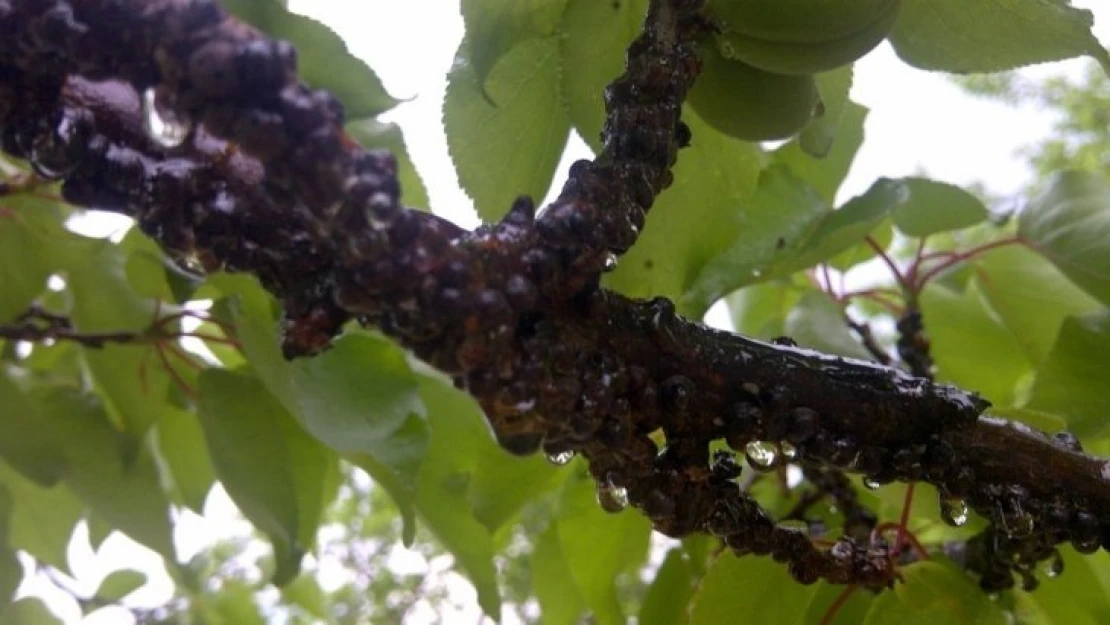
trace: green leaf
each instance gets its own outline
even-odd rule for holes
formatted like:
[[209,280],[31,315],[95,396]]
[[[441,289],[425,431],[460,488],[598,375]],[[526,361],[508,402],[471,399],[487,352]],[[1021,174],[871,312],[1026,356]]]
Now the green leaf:
[[728,296],[727,301],[732,322],[736,332],[754,338],[766,340],[785,335],[785,320],[787,315],[800,299],[805,291],[781,280],[750,285],[739,290]]
[[42,424],[42,419],[38,408],[15,382],[11,375],[14,371],[0,365],[0,406],[5,407],[0,412],[0,431],[4,431],[4,436],[0,436],[0,457],[23,475],[43,486],[51,486],[60,479],[65,469],[65,458],[58,442]]
[[7,625],[63,625],[63,621],[47,608],[47,607],[41,598],[28,596],[20,599],[10,604],[0,612],[0,623]]
[[873,602],[863,625],[922,625],[940,623],[955,625],[1003,625],[1006,621],[1001,609],[989,600],[968,575],[952,566],[945,565],[935,561],[924,561],[902,568],[906,583],[897,584],[893,590],[881,594]]
[[683,549],[671,549],[663,561],[645,595],[638,618],[638,625],[671,625],[683,622],[686,611],[694,590],[693,581],[693,570]]
[[273,583],[282,585],[297,577],[302,556],[312,546],[324,507],[329,503],[338,470],[337,459],[333,453],[303,431],[298,423],[266,390],[260,380],[243,374],[219,369],[208,369],[200,375],[201,419],[216,472],[231,497],[250,520],[272,539],[276,566]]
[[992,308],[1011,331],[1031,361],[1036,364],[1042,363],[1052,348],[1064,319],[1072,315],[1081,315],[1097,311],[1100,307],[1098,302],[1078,288],[1042,256],[1024,247],[1013,245],[991,250],[975,259],[974,264],[978,272],[982,291]]
[[494,441],[479,409],[469,396],[452,387],[449,381],[439,377],[421,376],[420,391],[427,410],[431,439],[425,460],[421,468],[416,504],[419,516],[444,547],[454,555],[460,567],[476,588],[479,604],[487,615],[495,619],[499,618],[501,601],[493,559],[494,553],[492,537],[488,529],[469,513],[468,486],[478,458],[485,454],[504,453]]
[[118,530],[172,561],[175,557],[169,513],[169,503],[161,487],[158,473],[150,449],[113,427],[103,407],[96,397],[66,388],[44,388],[34,396],[39,403],[45,426],[63,447],[66,460],[65,481],[75,494],[94,512]]
[[865,360],[873,360],[874,356],[867,351],[849,328],[842,307],[824,292],[812,291],[807,293],[788,315],[785,324],[785,333],[801,346],[811,348],[825,353],[845,356]]
[[479,85],[483,84],[498,61],[519,43],[527,39],[550,35],[555,32],[567,0],[462,0],[461,7],[469,50],[468,55],[474,67],[474,73]]
[[405,205],[428,210],[430,204],[424,182],[412,162],[401,128],[396,123],[384,123],[371,118],[366,118],[349,122],[345,128],[348,134],[365,148],[372,149],[386,149],[392,153],[398,164],[398,179]]
[[[842,585],[820,582],[805,617],[797,622],[801,624],[822,623],[824,617],[833,604],[848,587]],[[857,588],[851,594],[847,600],[838,608],[835,619],[831,621],[828,625],[856,625],[863,622],[874,596],[870,593]]]
[[495,221],[503,215],[517,196],[524,194],[537,198],[545,197],[569,135],[569,122],[558,101],[558,43],[556,37],[523,40],[499,60],[485,82],[486,92],[496,105],[485,98],[476,79],[475,69],[467,55],[468,43],[464,41],[449,76],[443,109],[443,122],[450,154],[462,187],[473,200],[480,217],[487,222]]
[[1001,324],[984,304],[977,284],[974,280],[963,294],[955,293],[941,286],[929,284],[919,298],[927,335],[931,338],[931,352],[938,369],[937,378],[980,393],[997,406],[1009,406],[1015,402],[1018,382],[1032,371],[1031,364],[1011,332]]
[[166,408],[155,427],[155,438],[158,455],[170,486],[177,500],[198,514],[202,514],[207,496],[216,479],[215,473],[204,437],[204,432],[196,414],[173,408]]
[[267,621],[260,612],[259,607],[254,598],[254,589],[245,582],[237,580],[225,580],[218,593],[200,595],[195,601],[191,611],[197,616],[196,620],[204,625],[266,625]]
[[804,135],[786,144],[771,154],[774,162],[788,166],[793,174],[809,184],[827,204],[834,205],[838,191],[847,174],[864,137],[864,124],[869,109],[848,100],[841,115],[836,131],[836,138],[827,154],[819,158],[812,155],[803,144]]
[[[701,250],[719,252],[705,262],[680,299],[683,309],[702,312],[714,301],[739,287],[771,277],[774,265],[792,261],[830,209],[814,190],[783,166],[772,166],[762,172],[756,193],[727,222],[722,215],[704,217],[720,232],[728,232],[736,234],[724,248],[698,243]],[[625,259],[626,264],[641,247],[637,246]],[[660,269],[667,266],[667,258],[658,262]],[[674,241],[675,231],[663,232]],[[645,234],[659,224],[650,222]],[[687,209],[696,205],[686,204]]]
[[620,573],[637,569],[646,557],[651,531],[650,523],[640,512],[628,509],[616,514],[610,514],[601,509],[596,498],[596,485],[593,479],[583,471],[569,477],[564,487],[556,520],[561,550],[571,577],[599,625],[624,624],[627,620],[616,591],[615,580]]
[[0,461],[0,488],[6,489],[12,502],[8,541],[11,547],[25,551],[41,562],[63,571],[68,571],[67,550],[74,528],[82,516],[84,507],[63,482],[52,487],[44,488],[25,478],[8,465]]
[[586,602],[575,583],[562,552],[557,527],[553,524],[537,538],[530,561],[533,588],[541,609],[542,621],[545,625],[575,625],[580,622],[580,617],[587,608]]
[[289,364],[279,351],[275,304],[254,279],[222,274],[209,280],[224,292],[233,296],[227,307],[244,350],[252,366],[269,391],[313,436],[342,453],[367,472],[391,494],[401,510],[405,525],[405,542],[410,543],[416,529],[413,493],[421,460],[424,456],[428,437],[422,406],[411,371],[400,349],[385,339],[363,333],[347,335],[337,340],[332,349],[317,356]]
[[924,178],[910,177],[902,180],[909,197],[894,209],[893,216],[895,226],[907,237],[922,237],[942,232],[964,229],[983,222],[988,216],[987,209],[980,200],[973,195],[956,186]]
[[917,68],[957,73],[996,72],[1026,65],[1059,60],[1090,54],[1106,67],[1110,65],[1110,59],[1091,31],[1095,16],[1090,11],[1074,8],[1061,0],[984,0],[973,2],[958,0],[903,0],[900,15],[889,38],[896,52],[907,63]]
[[51,272],[50,266],[41,255],[41,246],[46,240],[20,212],[5,213],[0,211],[0,287],[0,323],[7,323],[26,310],[35,298],[45,289],[47,279]]
[[1110,182],[1095,174],[1079,171],[1065,171],[1050,179],[1043,194],[1031,201],[1019,215],[1019,234],[1061,270],[1069,279],[1105,304],[1110,306],[1110,211],[1105,210],[1110,201]]
[[254,0],[221,0],[220,4],[236,17],[258,28],[274,38],[287,40],[296,47],[299,77],[314,88],[327,90],[343,104],[348,120],[375,116],[394,107],[399,102],[388,94],[377,75],[366,63],[350,53],[342,38],[325,25],[309,17],[291,13],[279,3]]
[[23,579],[23,568],[18,559],[15,551],[5,545],[0,544],[0,614],[10,602]]
[[425,409],[418,393],[417,378],[409,367],[403,351],[383,337],[364,334],[348,334],[335,341],[331,349],[310,359],[302,359],[293,363],[292,381],[297,392],[302,425],[318,439],[338,451],[367,454],[393,469],[406,487],[411,489],[415,485],[420,463],[427,449],[427,429],[424,421]]
[[815,77],[821,101],[818,111],[802,131],[797,140],[799,147],[807,154],[815,158],[824,158],[828,156],[839,133],[853,80],[853,65],[847,65],[831,71],[819,73]]
[[1028,407],[1062,415],[1068,420],[1069,428],[1080,437],[1101,437],[1110,432],[1110,424],[1106,412],[1106,373],[1110,368],[1110,311],[1079,317],[1070,317],[1064,321],[1056,342],[1037,375]]
[[552,490],[565,475],[544,458],[542,454],[524,458],[511,455],[500,450],[496,450],[478,456],[470,482],[467,498],[474,516],[493,534],[514,518],[527,503]]
[[[121,248],[108,241],[91,241],[86,244],[88,252],[72,259],[69,269],[68,285],[73,297],[72,319],[75,329],[81,332],[143,331],[154,321],[155,303],[134,291],[126,275],[126,256]],[[82,348],[82,356],[106,402],[125,430],[140,437],[155,420],[164,404],[169,384],[169,377],[151,345],[133,345],[110,343],[100,348]]]
[[1105,587],[1100,583],[1094,567],[1108,565],[1107,554],[1103,552],[1089,556],[1080,555],[1068,546],[1060,550],[1064,565],[1063,574],[1054,577],[1046,573],[1048,564],[1043,565],[1042,571],[1035,572],[1041,583],[1035,592],[1015,592],[1015,612],[1019,623],[1057,623],[1071,625],[1097,625],[1105,622],[1110,613],[1110,606]]
[[727,550],[720,555],[708,569],[693,598],[690,625],[713,625],[734,621],[740,613],[751,623],[801,623],[818,588],[813,585],[806,586],[799,584],[792,579],[784,566],[768,558],[754,557],[738,558]]
[[[892,210],[896,210],[906,198],[905,187],[897,180],[880,178],[864,193],[851,199],[834,211],[826,214],[793,258],[784,259],[782,266],[773,271],[774,275],[781,275],[813,266],[862,245],[874,256],[873,250],[863,242],[885,222]],[[881,240],[885,238],[881,233],[877,238]]]
[[310,574],[302,574],[296,579],[282,588],[281,593],[284,601],[296,605],[312,616],[330,622],[331,616],[328,598],[314,575]]
[[623,73],[626,48],[641,31],[647,7],[647,0],[627,0],[619,2],[609,2],[593,0],[569,0],[563,16],[559,46],[561,66],[561,94],[567,114],[579,135],[598,154],[601,149],[601,133],[605,117],[604,88]]
[[148,582],[146,574],[140,571],[129,569],[115,570],[103,578],[95,594],[97,598],[112,602],[118,602]]

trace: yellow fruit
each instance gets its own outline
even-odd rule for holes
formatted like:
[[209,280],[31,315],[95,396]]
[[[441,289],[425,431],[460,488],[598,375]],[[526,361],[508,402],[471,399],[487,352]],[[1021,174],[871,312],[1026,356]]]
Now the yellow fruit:
[[724,55],[768,71],[787,74],[810,74],[829,70],[855,61],[883,41],[894,26],[902,0],[714,0],[710,6],[710,13],[723,28],[717,43]]
[[745,141],[766,141],[789,138],[801,130],[812,116],[818,97],[816,83],[811,76],[788,76],[769,73],[740,62],[724,58],[711,47],[703,48],[703,69],[687,98],[687,102],[702,119],[721,132]]

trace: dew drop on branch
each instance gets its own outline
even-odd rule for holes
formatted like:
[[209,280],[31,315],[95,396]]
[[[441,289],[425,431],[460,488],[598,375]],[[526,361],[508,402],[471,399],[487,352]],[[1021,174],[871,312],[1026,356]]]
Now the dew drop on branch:
[[629,502],[627,491],[624,487],[615,486],[607,483],[599,483],[597,490],[597,499],[599,504],[604,511],[611,513],[618,513],[622,511],[627,507]]
[[566,466],[575,456],[575,452],[570,450],[552,454],[547,454],[547,458],[550,463],[559,466]]
[[1058,577],[1063,573],[1065,565],[1062,556],[1058,551],[1054,551],[1052,558],[1045,564],[1045,575],[1050,578],[1054,578]]
[[969,511],[967,503],[964,499],[954,498],[941,498],[940,503],[940,512],[943,519],[948,525],[955,527],[960,527],[965,525],[969,519]]
[[772,469],[778,461],[778,457],[780,452],[775,443],[767,441],[750,441],[745,448],[745,455],[750,465],[754,468],[761,471],[766,471]]
[[868,490],[874,491],[879,489],[882,485],[880,481],[872,476],[867,476],[862,479],[862,485]]

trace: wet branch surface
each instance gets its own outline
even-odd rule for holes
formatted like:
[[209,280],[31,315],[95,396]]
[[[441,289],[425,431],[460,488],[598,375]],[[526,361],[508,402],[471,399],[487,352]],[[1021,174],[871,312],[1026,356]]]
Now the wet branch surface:
[[[679,118],[682,100],[700,69],[694,42],[705,30],[694,1],[653,0],[641,36],[629,47],[625,73],[606,90],[605,150],[593,161],[575,162],[560,197],[537,217],[531,200],[522,196],[499,223],[468,232],[436,216],[404,208],[391,155],[361,149],[342,132],[343,109],[333,97],[297,82],[295,50],[227,17],[211,0],[0,0],[0,148],[30,162],[40,176],[63,180],[62,196],[75,205],[127,214],[171,255],[216,270],[254,273],[284,306],[283,347],[287,357],[307,357],[323,348],[352,319],[380,329],[453,378],[479,401],[502,446],[514,454],[580,452],[600,485],[623,489],[659,532],[675,537],[701,532],[718,536],[737,553],[773,554],[804,584],[821,579],[882,589],[896,578],[885,551],[849,535],[830,545],[813,543],[804,532],[777,524],[734,481],[740,466],[728,457],[709,458],[709,442],[723,438],[740,453],[753,441],[793,445],[798,463],[864,474],[873,482],[927,481],[948,497],[963,499],[993,523],[958,554],[988,590],[1013,586],[1013,570],[1026,570],[1065,540],[1086,552],[1110,545],[1110,463],[1084,455],[1071,437],[1050,437],[1018,424],[981,416],[988,405],[976,395],[889,368],[721,332],[679,317],[667,300],[635,301],[598,286],[606,263],[633,246],[655,197],[672,183],[670,168],[692,136]],[[169,146],[146,134],[140,95],[152,89],[159,111],[192,129],[181,144]],[[668,442],[661,450],[648,435],[660,429]]]

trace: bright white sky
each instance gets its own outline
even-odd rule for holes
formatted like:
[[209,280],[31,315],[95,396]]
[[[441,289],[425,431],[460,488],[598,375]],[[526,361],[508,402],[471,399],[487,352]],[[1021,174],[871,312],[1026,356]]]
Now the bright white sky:
[[[872,109],[866,123],[866,140],[842,189],[842,199],[862,192],[879,176],[893,177],[927,172],[932,177],[958,184],[982,181],[994,193],[1012,193],[1023,185],[1030,173],[1014,153],[1016,149],[1048,134],[1052,120],[1045,113],[1029,109],[1015,109],[968,97],[941,75],[917,71],[901,63],[886,43],[857,63],[852,98]],[[467,196],[460,190],[447,151],[440,120],[440,107],[445,87],[445,77],[464,31],[456,0],[291,0],[290,7],[327,23],[346,39],[352,51],[372,65],[394,97],[413,98],[384,117],[401,125],[413,159],[428,188],[434,211],[470,227],[477,222]],[[152,607],[165,602],[173,586],[160,568],[159,557],[118,534],[111,536],[95,555],[89,546],[86,532],[80,528],[69,553],[82,592],[91,593],[104,575],[114,569],[128,567],[152,572],[151,583],[128,598],[129,605]],[[190,514],[178,525],[178,549],[185,559],[219,537],[249,534],[249,525],[239,520],[221,488],[211,496],[205,519]],[[75,605],[43,579],[34,579],[24,584],[19,591],[48,597],[52,608],[69,624],[114,625],[133,622],[127,611],[103,609],[83,621]],[[1096,12],[1096,33],[1103,42],[1110,42],[1110,6],[1098,0],[1075,0],[1073,4]],[[554,180],[560,186],[570,162],[590,155],[582,141],[573,140]],[[1078,71],[1075,61],[1026,69],[1033,76]],[[472,593],[463,592],[462,599],[468,602],[462,622],[475,622],[478,614]]]

